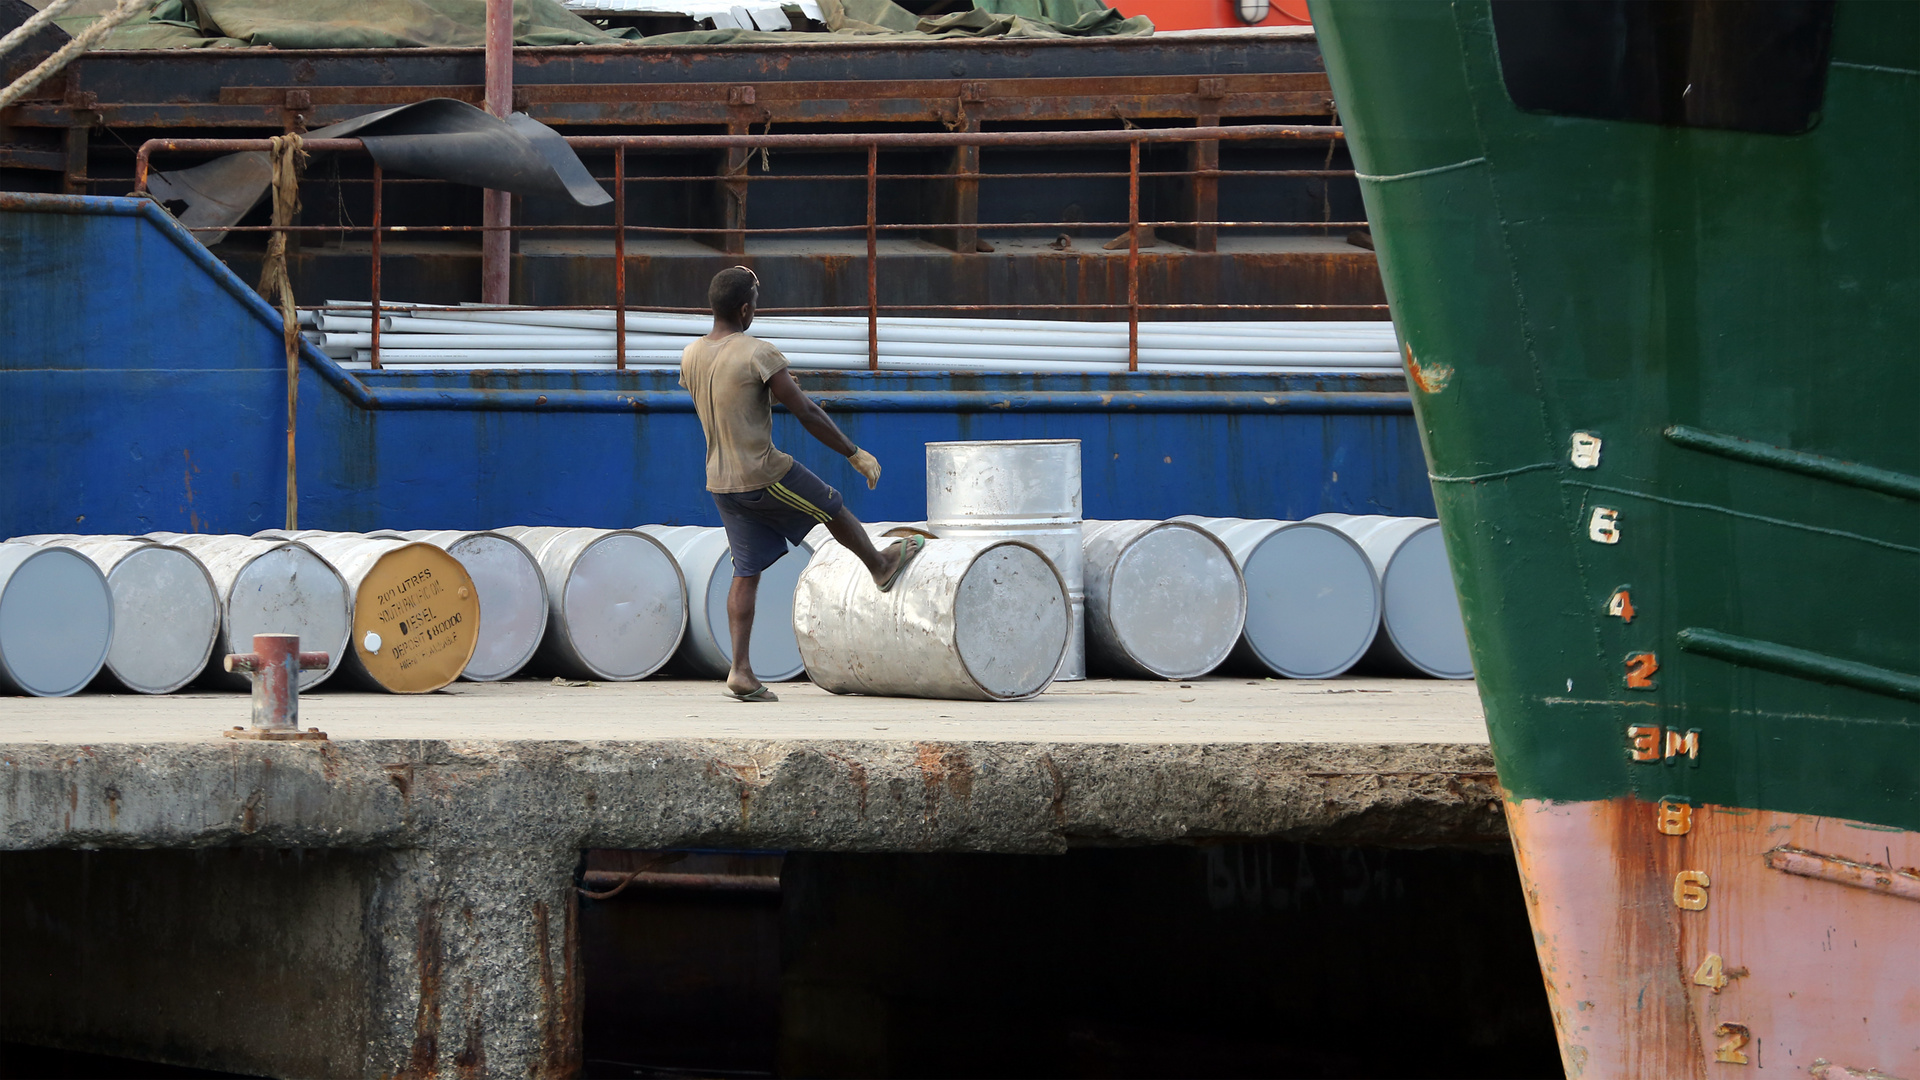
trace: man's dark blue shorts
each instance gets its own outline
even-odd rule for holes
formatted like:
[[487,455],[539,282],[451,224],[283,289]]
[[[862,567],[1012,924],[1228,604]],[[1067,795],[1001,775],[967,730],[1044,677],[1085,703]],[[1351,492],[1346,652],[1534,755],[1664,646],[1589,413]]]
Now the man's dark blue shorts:
[[798,545],[815,526],[826,523],[842,509],[844,502],[842,495],[796,461],[780,481],[764,489],[733,493],[711,493],[729,538],[735,577],[755,577],[788,552],[788,541]]

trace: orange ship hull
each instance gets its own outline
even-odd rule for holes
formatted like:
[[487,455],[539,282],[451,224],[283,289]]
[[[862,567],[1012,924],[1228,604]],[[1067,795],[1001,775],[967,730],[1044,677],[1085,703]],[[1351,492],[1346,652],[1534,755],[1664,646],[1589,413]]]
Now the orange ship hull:
[[1834,818],[1707,805],[1661,804],[1627,799],[1564,803],[1529,799],[1508,803],[1508,816],[1567,1074],[1571,1078],[1735,1078],[1746,1068],[1835,1080],[1865,1076],[1920,1077],[1920,871],[1920,834]]

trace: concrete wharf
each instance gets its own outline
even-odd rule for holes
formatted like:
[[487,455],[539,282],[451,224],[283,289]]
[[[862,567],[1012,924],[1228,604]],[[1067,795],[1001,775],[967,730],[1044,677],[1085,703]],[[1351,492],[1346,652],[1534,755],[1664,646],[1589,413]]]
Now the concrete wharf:
[[[328,732],[329,742],[278,743],[222,739],[220,730],[248,720],[243,694],[0,700],[0,938],[12,943],[0,989],[1,1038],[246,1072],[306,1075],[568,1075],[578,1069],[581,989],[576,888],[585,849],[710,848],[847,852],[1057,852],[1088,844],[1125,847],[1263,839],[1411,847],[1504,845],[1505,831],[1480,704],[1473,683],[1346,678],[1321,682],[1217,677],[1182,683],[1095,680],[1061,685],[1034,701],[1012,704],[834,697],[804,682],[779,685],[780,704],[750,706],[722,698],[715,683],[665,679],[626,684],[462,683],[435,694],[406,697],[322,691],[302,696],[301,723]],[[154,984],[190,967],[193,991],[156,996]],[[72,881],[78,851],[104,856],[92,881]]]

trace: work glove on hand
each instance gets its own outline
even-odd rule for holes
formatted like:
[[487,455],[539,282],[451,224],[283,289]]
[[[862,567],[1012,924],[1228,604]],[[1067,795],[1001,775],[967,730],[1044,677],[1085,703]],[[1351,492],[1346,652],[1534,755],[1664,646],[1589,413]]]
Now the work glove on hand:
[[875,489],[881,473],[881,466],[875,457],[864,450],[856,448],[855,452],[847,457],[854,469],[866,479],[869,489]]

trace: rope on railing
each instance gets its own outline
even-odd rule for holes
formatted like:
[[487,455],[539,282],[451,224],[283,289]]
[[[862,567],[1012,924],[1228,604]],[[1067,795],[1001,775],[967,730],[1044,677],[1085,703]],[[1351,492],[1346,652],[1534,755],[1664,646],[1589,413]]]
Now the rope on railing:
[[296,431],[300,338],[297,309],[287,266],[287,227],[292,225],[299,209],[298,182],[307,157],[300,134],[291,133],[270,139],[270,156],[272,175],[272,219],[275,230],[270,236],[258,290],[269,302],[276,300],[282,317],[287,381],[286,432],[287,443],[285,529],[297,529]]

